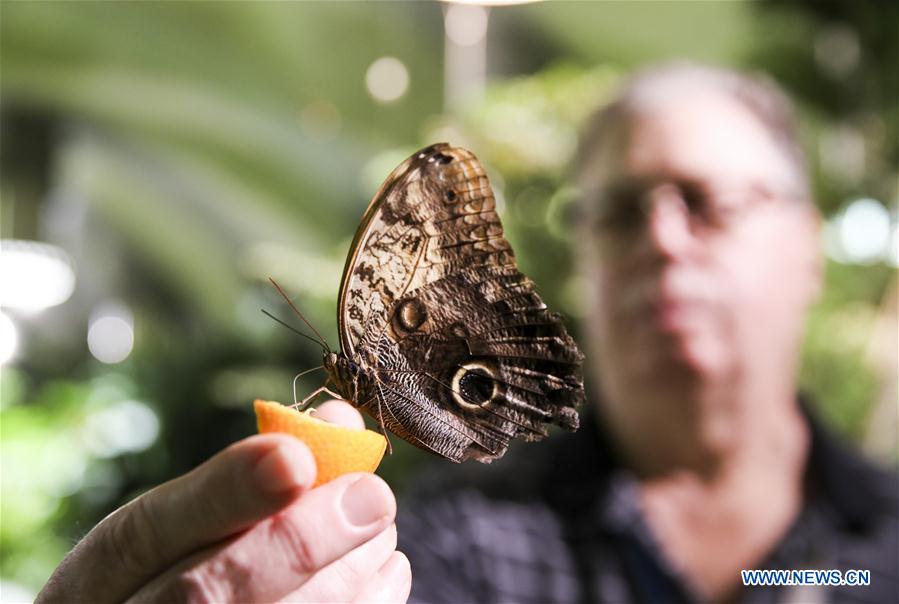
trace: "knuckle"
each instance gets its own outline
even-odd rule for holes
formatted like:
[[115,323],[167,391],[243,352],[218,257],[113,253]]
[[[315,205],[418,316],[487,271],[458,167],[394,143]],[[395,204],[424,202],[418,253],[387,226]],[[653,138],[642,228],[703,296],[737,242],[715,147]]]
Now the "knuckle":
[[178,575],[171,581],[167,583],[160,594],[154,599],[160,602],[169,602],[173,604],[210,604],[231,601],[231,593],[226,584],[214,580],[210,573],[201,568],[195,568]]
[[155,570],[162,558],[162,546],[154,517],[147,498],[140,497],[124,508],[114,517],[110,527],[109,537],[105,544],[110,548],[113,559],[117,560],[123,571],[133,576],[142,576]]
[[[183,502],[181,512],[185,518],[189,518],[192,524],[206,527],[227,526],[230,522],[231,515],[227,506],[242,504],[243,493],[238,487],[242,482],[240,475],[229,469],[226,479],[217,484],[215,478],[204,475],[189,482],[186,486],[191,495]],[[234,490],[224,491],[222,486]]]
[[368,580],[368,574],[363,572],[353,563],[343,559],[340,559],[332,564],[340,585],[362,585],[367,578]]
[[286,515],[281,515],[272,519],[269,529],[272,543],[283,553],[292,572],[301,575],[311,574],[318,570],[321,565],[316,553],[317,549],[310,539],[310,535]]
[[185,570],[164,586],[162,593],[153,601],[193,604],[207,604],[227,602],[250,602],[259,599],[253,596],[254,578],[254,571],[252,563],[235,552],[228,550],[198,566]]

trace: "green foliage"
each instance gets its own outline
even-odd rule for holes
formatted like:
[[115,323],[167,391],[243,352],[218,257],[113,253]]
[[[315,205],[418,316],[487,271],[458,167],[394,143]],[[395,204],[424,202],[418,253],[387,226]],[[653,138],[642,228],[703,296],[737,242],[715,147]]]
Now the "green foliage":
[[[152,419],[153,411],[134,403],[123,405],[133,395],[134,385],[127,377],[111,373],[81,381],[55,379],[27,387],[27,377],[19,370],[5,367],[1,371],[3,407],[0,411],[2,468],[0,510],[3,520],[0,530],[0,573],[25,585],[40,586],[50,571],[87,527],[83,519],[102,517],[129,473],[115,463],[132,450],[135,442],[121,439],[128,434],[111,431],[106,423],[97,420],[126,410],[122,419],[135,418],[128,410],[141,409],[136,418]],[[112,427],[129,428],[113,422]]]
[[878,302],[886,299],[891,282],[895,285],[895,271],[885,266],[859,267],[830,263],[827,268],[824,294],[809,316],[800,383],[803,390],[810,395],[815,407],[848,437],[859,441],[864,434],[870,415],[884,385],[883,376],[876,376],[871,348],[878,329],[879,311]]

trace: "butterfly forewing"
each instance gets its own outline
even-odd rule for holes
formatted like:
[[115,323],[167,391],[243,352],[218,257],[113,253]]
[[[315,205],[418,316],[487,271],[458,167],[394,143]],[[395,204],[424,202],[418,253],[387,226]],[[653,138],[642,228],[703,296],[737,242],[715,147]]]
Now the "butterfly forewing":
[[343,352],[363,369],[374,384],[370,400],[355,401],[389,429],[414,444],[458,462],[472,457],[486,462],[503,455],[511,438],[540,439],[551,422],[575,430],[578,423],[575,408],[584,398],[579,366],[583,357],[557,315],[548,311],[528,278],[519,272],[495,209],[495,199],[483,167],[471,152],[440,143],[419,151],[394,170],[371,203],[358,232],[345,269],[338,312]]

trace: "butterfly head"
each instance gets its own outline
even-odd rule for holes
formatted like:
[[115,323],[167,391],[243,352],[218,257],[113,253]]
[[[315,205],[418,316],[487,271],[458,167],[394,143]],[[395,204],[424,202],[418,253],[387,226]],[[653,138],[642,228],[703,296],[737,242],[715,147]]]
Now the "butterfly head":
[[341,353],[337,353],[326,350],[323,353],[323,365],[332,381],[336,384],[339,391],[350,376],[346,366],[347,358]]
[[362,371],[358,364],[346,357],[342,352],[338,353],[328,351],[324,351],[323,356],[323,365],[331,380],[335,385],[338,391],[346,400],[351,401],[355,400],[362,377]]

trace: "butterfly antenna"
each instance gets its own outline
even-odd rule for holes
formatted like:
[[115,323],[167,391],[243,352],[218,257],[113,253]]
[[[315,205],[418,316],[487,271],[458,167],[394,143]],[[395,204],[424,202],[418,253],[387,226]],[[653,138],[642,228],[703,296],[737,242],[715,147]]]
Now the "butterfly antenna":
[[277,290],[291,308],[299,317],[315,334],[319,338],[320,342],[329,353],[332,352],[327,343],[321,335],[302,314],[285,292],[273,278],[269,277],[269,280]]
[[[321,342],[302,332],[293,327],[264,309],[261,309],[261,312],[290,330],[299,335],[309,340],[317,345],[321,345]],[[330,352],[330,349],[327,351]]]

